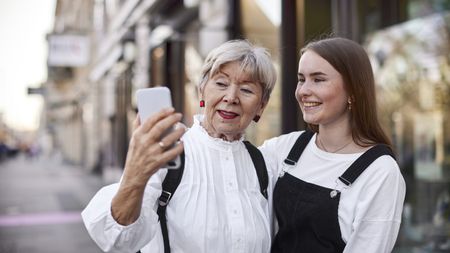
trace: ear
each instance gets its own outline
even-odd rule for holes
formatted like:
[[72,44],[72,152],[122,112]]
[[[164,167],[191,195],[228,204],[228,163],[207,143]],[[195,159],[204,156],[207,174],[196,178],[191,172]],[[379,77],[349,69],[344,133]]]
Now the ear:
[[262,101],[260,105],[260,107],[257,112],[256,114],[260,116],[262,115],[268,103],[268,101]]
[[203,89],[201,89],[201,88],[197,86],[197,92],[199,100],[203,100],[204,98]]
[[355,99],[353,95],[349,95],[347,99],[347,101],[351,103],[355,102]]

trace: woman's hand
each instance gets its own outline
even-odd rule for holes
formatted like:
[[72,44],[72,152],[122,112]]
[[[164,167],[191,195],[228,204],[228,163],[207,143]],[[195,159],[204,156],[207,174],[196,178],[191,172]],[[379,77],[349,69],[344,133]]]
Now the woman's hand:
[[170,148],[174,143],[178,141],[185,132],[183,128],[178,128],[163,138],[162,135],[168,129],[180,121],[182,116],[180,113],[174,113],[174,108],[168,108],[159,112],[141,124],[137,116],[133,124],[133,133],[131,138],[126,160],[124,172],[124,176],[122,180],[137,186],[145,186],[149,178],[161,167],[165,165],[168,161],[172,160],[183,151],[183,144],[177,143],[174,147]]
[[133,123],[133,133],[130,142],[125,165],[124,172],[119,189],[112,201],[111,208],[112,215],[119,224],[128,225],[134,222],[139,216],[146,184],[152,175],[169,161],[172,160],[183,151],[183,145],[179,142],[172,147],[171,146],[181,138],[185,131],[185,128],[178,128],[166,136],[162,137],[166,130],[178,123],[181,119],[182,115],[179,113],[175,113],[173,108],[168,108],[161,111],[140,124],[138,116]]

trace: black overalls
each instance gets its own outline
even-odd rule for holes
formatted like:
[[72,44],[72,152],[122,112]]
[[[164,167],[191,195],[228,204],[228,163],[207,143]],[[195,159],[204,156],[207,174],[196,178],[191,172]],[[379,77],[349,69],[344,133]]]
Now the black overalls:
[[[274,193],[273,197],[275,213],[279,226],[279,230],[274,239],[272,246],[271,252],[276,253],[280,252],[287,253],[335,253],[344,251],[345,244],[341,235],[338,218],[338,208],[341,193],[337,190],[324,187],[306,182],[291,175],[287,173],[279,178],[274,189]],[[355,161],[339,178],[345,185],[350,186],[365,169],[377,158],[383,155],[390,155],[394,157],[392,153],[388,147],[384,145],[377,145],[368,150]],[[299,137],[291,150],[285,163],[294,167],[298,160],[314,133],[308,130]]]

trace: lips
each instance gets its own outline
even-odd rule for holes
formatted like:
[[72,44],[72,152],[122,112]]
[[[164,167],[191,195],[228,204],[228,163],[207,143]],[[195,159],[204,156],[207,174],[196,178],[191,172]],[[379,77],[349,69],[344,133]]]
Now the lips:
[[220,116],[225,119],[233,119],[239,116],[239,114],[232,112],[221,110],[219,110],[217,111]]
[[312,108],[318,106],[319,106],[323,103],[317,102],[303,102],[303,106],[306,108]]

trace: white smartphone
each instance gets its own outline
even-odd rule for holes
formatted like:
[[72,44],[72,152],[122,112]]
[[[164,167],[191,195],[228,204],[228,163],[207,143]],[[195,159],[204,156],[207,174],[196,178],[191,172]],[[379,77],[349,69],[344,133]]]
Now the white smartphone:
[[[170,90],[166,87],[156,87],[152,88],[148,88],[138,89],[136,92],[137,106],[141,124],[142,124],[151,116],[159,111],[164,108],[172,107],[171,95]],[[179,167],[181,161],[179,155],[173,160],[168,162],[165,167],[169,169],[175,169]],[[163,137],[173,131],[173,127],[164,132],[162,136]]]

